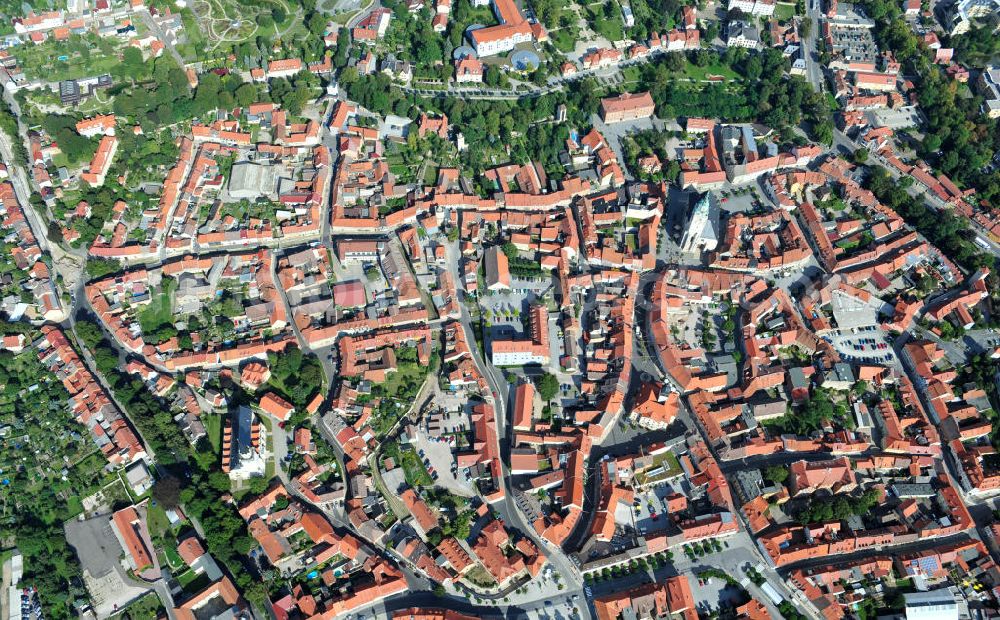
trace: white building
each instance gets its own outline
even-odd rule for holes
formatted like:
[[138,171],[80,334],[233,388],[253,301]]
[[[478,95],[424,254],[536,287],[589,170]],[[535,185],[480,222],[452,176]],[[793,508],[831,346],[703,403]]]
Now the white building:
[[760,46],[760,37],[758,29],[747,22],[739,20],[733,20],[728,23],[727,30],[727,47],[740,47],[757,50]]
[[479,29],[469,33],[473,46],[479,57],[491,56],[511,51],[519,44],[532,42],[533,38],[530,27],[526,21],[519,24],[493,26]]
[[686,253],[699,253],[705,251],[714,251],[718,245],[718,232],[720,211],[717,199],[714,194],[708,192],[697,202],[693,210],[687,227],[681,241],[681,250]]
[[1000,0],[957,0],[944,11],[942,26],[953,36],[965,33],[970,29],[973,21],[991,17],[1000,19]]
[[548,366],[550,362],[549,347],[529,340],[494,340],[491,344],[491,361],[494,366],[501,367],[535,365]]
[[9,573],[10,584],[6,593],[7,599],[7,617],[11,620],[19,620],[23,617],[22,612],[22,589],[21,580],[23,576],[23,557],[19,551],[15,549],[12,556],[7,560],[8,566],[3,568]]
[[949,587],[925,592],[904,593],[905,603],[905,615],[907,620],[959,620],[959,606],[954,592]]
[[991,118],[996,118],[1000,117],[1000,67],[990,66],[984,69],[977,80],[977,84],[980,94],[984,96],[984,101],[982,105],[982,112]]
[[728,6],[728,10],[738,9],[746,15],[770,17],[774,13],[776,5],[776,0],[730,0]]
[[234,416],[231,428],[227,429],[229,436],[223,438],[229,440],[228,450],[223,450],[228,467],[223,468],[233,480],[244,480],[265,475],[267,458],[265,452],[266,441],[261,435],[261,426],[252,410],[245,406],[240,406]]
[[629,28],[634,27],[635,23],[634,15],[630,6],[630,5],[622,3],[621,6],[621,10],[625,26],[625,27]]

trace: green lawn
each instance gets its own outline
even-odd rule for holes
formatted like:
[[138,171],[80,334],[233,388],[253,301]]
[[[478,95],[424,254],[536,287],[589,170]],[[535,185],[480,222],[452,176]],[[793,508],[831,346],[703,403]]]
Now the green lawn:
[[402,446],[396,443],[387,443],[384,447],[382,457],[391,457],[395,462],[395,466],[403,468],[406,481],[411,487],[426,486],[432,485],[433,481],[427,470],[424,466],[420,458],[414,450],[408,446]]
[[210,584],[208,576],[204,573],[196,573],[192,570],[188,570],[177,577],[177,581],[186,593],[191,594],[195,594],[201,591]]
[[80,496],[74,495],[67,498],[67,511],[71,516],[75,516],[83,512],[84,510]]
[[168,563],[172,569],[179,569],[184,566],[184,562],[174,546],[166,543],[163,547],[164,555]]
[[558,30],[550,32],[550,39],[556,49],[564,53],[574,51],[576,34],[568,29],[562,28]]
[[425,170],[424,180],[423,181],[425,186],[433,186],[437,180],[438,168],[432,165],[428,165]]
[[774,16],[776,18],[780,21],[786,21],[792,18],[796,13],[796,9],[795,4],[787,4],[778,2],[776,5]]
[[834,112],[838,111],[840,107],[835,97],[832,93],[827,92],[826,95],[828,105],[831,111]]
[[625,38],[624,26],[619,9],[615,7],[615,13],[610,19],[605,17],[604,12],[604,2],[585,6],[584,9],[587,21],[591,28],[597,33],[612,42],[621,41]]
[[94,76],[107,73],[120,64],[117,52],[120,47],[115,40],[99,37],[93,33],[85,35],[73,35],[66,41],[50,40],[38,45],[21,45],[16,51],[16,56],[28,79],[40,78],[49,81],[59,81]]
[[127,616],[133,620],[154,620],[160,613],[165,611],[158,597],[154,592],[150,593],[138,599],[122,611],[111,618],[116,620],[126,616],[125,610],[127,610]]
[[159,292],[151,292],[151,302],[140,310],[137,317],[144,334],[150,334],[162,326],[172,324],[173,320],[172,301],[177,284],[173,278],[166,278],[161,281],[161,286]]
[[720,63],[715,64],[704,67],[699,67],[689,61],[685,66],[683,73],[685,76],[693,80],[700,81],[708,79],[709,75],[717,76],[721,75],[727,79],[737,79],[739,76],[734,70],[727,66]]
[[164,509],[160,504],[153,506],[151,501],[147,505],[147,523],[151,536],[156,537],[160,536],[170,529],[170,524]]
[[202,414],[201,419],[205,427],[208,439],[212,446],[215,453],[218,453],[221,449],[221,437],[223,422],[223,416],[220,414]]
[[639,82],[641,73],[639,67],[635,66],[630,66],[624,68],[621,72],[622,77],[625,84],[635,83]]
[[419,383],[423,381],[423,377],[427,374],[427,368],[417,364],[407,363],[398,363],[396,372],[388,373],[386,380],[381,386],[383,394],[393,396],[398,394],[403,386],[408,383],[415,382]]
[[402,461],[401,466],[403,467],[407,482],[413,486],[430,486],[433,482],[430,475],[415,451],[411,449],[406,449],[401,452]]

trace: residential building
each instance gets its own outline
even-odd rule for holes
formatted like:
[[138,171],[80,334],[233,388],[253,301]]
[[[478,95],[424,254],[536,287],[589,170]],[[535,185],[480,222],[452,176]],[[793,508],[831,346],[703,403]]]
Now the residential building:
[[950,4],[946,4],[942,12],[942,25],[951,36],[955,36],[966,33],[975,21],[982,21],[988,23],[992,23],[994,28],[997,26],[1000,15],[1000,0],[956,0]]
[[485,272],[486,288],[492,291],[510,290],[511,286],[511,279],[509,269],[509,259],[502,249],[498,246],[493,246],[488,248],[485,254],[484,266]]
[[990,118],[1000,118],[1000,66],[992,65],[984,68],[976,82],[979,92],[984,98],[982,106],[982,111]]
[[482,83],[484,72],[483,64],[477,59],[470,57],[464,57],[455,62],[455,81],[458,83]]
[[741,47],[754,50],[758,49],[761,45],[759,29],[754,25],[747,21],[741,20],[730,20],[727,25],[727,37],[726,39],[727,47]]
[[776,6],[776,0],[730,0],[728,4],[727,10],[730,11],[737,9],[748,16],[755,16],[770,17],[774,13]]
[[624,93],[615,97],[601,99],[600,110],[601,119],[608,123],[613,123],[654,117],[655,109],[655,104],[649,92],[634,93]]

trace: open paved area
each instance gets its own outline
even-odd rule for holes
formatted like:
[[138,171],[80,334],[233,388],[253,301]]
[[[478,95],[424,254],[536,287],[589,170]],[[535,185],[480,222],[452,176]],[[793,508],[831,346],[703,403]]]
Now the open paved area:
[[81,562],[85,583],[99,617],[108,617],[124,607],[150,590],[149,586],[140,584],[127,576],[122,564],[123,551],[112,530],[109,519],[111,515],[102,515],[81,521],[77,520],[68,521],[65,525],[67,541],[75,550]]

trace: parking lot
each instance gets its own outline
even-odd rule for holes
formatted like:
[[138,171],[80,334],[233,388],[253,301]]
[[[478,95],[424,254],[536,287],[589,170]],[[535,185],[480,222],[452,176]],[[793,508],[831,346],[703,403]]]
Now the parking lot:
[[81,521],[77,520],[66,522],[65,527],[67,541],[75,550],[82,567],[84,580],[98,617],[107,617],[149,591],[148,587],[140,586],[125,576],[121,561],[124,552],[112,531],[108,514]]
[[468,497],[474,493],[471,483],[465,479],[464,473],[457,471],[456,459],[453,454],[451,445],[447,441],[434,439],[426,434],[423,430],[419,430],[413,446],[434,480],[435,484],[444,488],[457,495]]
[[579,617],[579,610],[578,605],[585,604],[578,594],[558,599],[548,599],[541,603],[534,609],[525,609],[526,619],[551,620],[572,620]]
[[[689,578],[693,597],[700,612],[708,615],[724,605],[735,605],[743,602],[738,588],[730,586],[722,579],[717,577],[707,577],[703,578]],[[738,579],[743,575],[732,575]]]
[[637,531],[641,534],[662,530],[668,527],[671,523],[667,506],[666,497],[675,493],[685,494],[687,485],[681,472],[674,476],[657,484],[644,492],[637,492],[633,503],[632,512],[633,522]]
[[894,364],[897,360],[889,342],[882,331],[876,327],[871,326],[845,332],[823,336],[838,352],[845,361],[880,364]]

